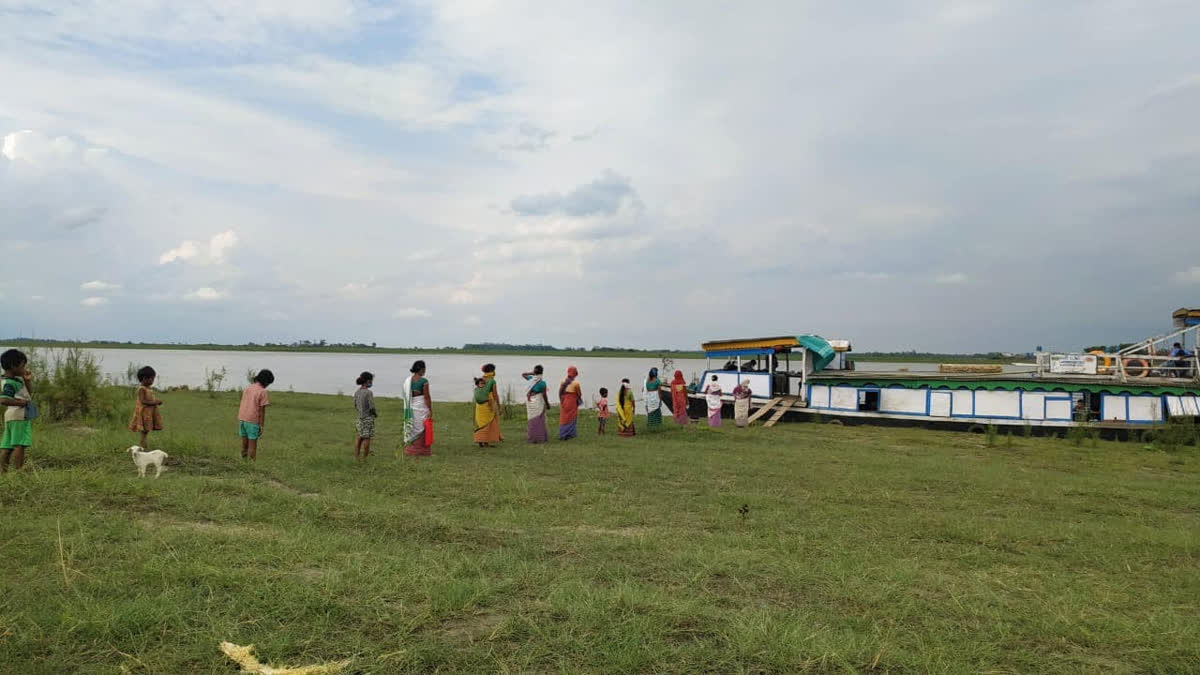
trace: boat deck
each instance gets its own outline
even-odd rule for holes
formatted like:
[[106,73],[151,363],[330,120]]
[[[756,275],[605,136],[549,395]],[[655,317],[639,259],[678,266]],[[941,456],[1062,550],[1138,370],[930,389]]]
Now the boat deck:
[[855,371],[824,372],[808,375],[809,383],[826,383],[835,381],[918,380],[951,384],[984,381],[995,382],[1013,382],[1102,386],[1106,385],[1195,388],[1200,386],[1200,380],[1195,378],[1147,376],[1143,377],[1129,377],[1123,382],[1111,375],[1037,375],[1035,371],[1014,372],[998,374],[955,374],[935,372],[903,371]]

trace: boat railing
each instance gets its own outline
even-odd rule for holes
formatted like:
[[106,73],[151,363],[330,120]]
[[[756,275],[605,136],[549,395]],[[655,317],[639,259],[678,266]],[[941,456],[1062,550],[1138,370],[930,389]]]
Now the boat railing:
[[[1174,356],[1167,354],[1130,353],[1122,351],[1118,353],[1091,352],[1085,355],[1075,355],[1055,354],[1044,352],[1039,354],[1037,360],[1037,373],[1039,377],[1062,375],[1074,377],[1086,377],[1128,383],[1147,378],[1158,378],[1179,381],[1200,381],[1200,354],[1194,352],[1186,356]],[[1073,371],[1053,371],[1051,364],[1054,360],[1067,356],[1095,357],[1095,372]]]

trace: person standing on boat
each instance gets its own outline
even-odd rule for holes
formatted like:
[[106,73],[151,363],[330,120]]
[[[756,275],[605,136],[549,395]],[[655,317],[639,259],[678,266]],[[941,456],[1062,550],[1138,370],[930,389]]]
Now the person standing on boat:
[[661,384],[658,378],[658,368],[651,368],[643,386],[643,394],[647,411],[647,427],[650,432],[661,430],[662,422],[662,403],[660,391]]
[[710,427],[717,428],[721,427],[721,413],[723,404],[722,397],[722,389],[720,385],[718,376],[714,374],[704,391],[708,414],[708,423]]
[[560,406],[560,418],[559,439],[565,441],[577,437],[577,421],[579,406],[582,401],[582,391],[581,386],[577,379],[579,373],[576,367],[570,366],[567,371],[567,377],[561,382],[559,390]]
[[734,388],[732,393],[734,400],[734,419],[736,427],[744,427],[748,426],[748,421],[752,392],[750,388],[750,380],[746,379],[741,381],[739,385]]
[[687,384],[682,372],[677,369],[674,374],[674,378],[670,384],[673,417],[678,424],[686,426],[690,423],[690,419],[688,415],[688,409]]
[[527,383],[526,391],[527,423],[527,442],[534,444],[544,443],[548,441],[548,434],[546,420],[546,414],[549,406],[546,382],[543,378],[543,365],[536,365],[532,372],[524,373],[523,377]]
[[635,407],[633,394],[628,379],[622,379],[617,399],[618,435],[626,437],[632,437],[636,435],[634,420],[635,412]]

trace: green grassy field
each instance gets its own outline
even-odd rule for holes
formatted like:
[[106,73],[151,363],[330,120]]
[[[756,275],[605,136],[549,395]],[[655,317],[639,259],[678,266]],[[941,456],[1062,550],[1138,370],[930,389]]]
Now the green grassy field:
[[579,440],[533,447],[523,444],[523,419],[506,422],[504,446],[482,450],[472,446],[467,406],[438,404],[435,456],[421,459],[393,457],[400,416],[396,402],[382,400],[377,454],[361,467],[351,459],[352,409],[350,398],[277,392],[257,465],[236,458],[236,395],[164,394],[167,430],[151,440],[173,456],[163,478],[138,480],[127,452],[133,433],[68,424],[38,427],[30,467],[1,478],[0,671],[15,673],[235,673],[218,642],[256,645],[260,659],[277,667],[350,659],[349,673],[487,672],[882,672],[915,673],[1188,672],[1200,661],[1200,458],[1193,451],[1170,455],[1133,444],[1076,445],[1057,439],[1023,439],[986,448],[982,435],[807,424],[748,430],[672,429],[631,439],[594,436],[590,417]]

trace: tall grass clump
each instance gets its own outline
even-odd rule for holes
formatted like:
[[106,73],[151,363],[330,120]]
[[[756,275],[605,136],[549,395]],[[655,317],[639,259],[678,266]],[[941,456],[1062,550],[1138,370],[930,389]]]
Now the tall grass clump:
[[59,351],[42,352],[30,349],[30,368],[36,374],[32,387],[34,401],[38,404],[40,415],[47,420],[58,421],[70,419],[109,420],[119,417],[122,401],[119,390],[106,386],[99,359],[92,353],[81,348],[74,347]]
[[1081,447],[1085,440],[1092,439],[1094,432],[1093,428],[1084,424],[1078,424],[1069,427],[1066,433],[1066,437],[1074,447]]
[[997,426],[993,424],[988,424],[985,430],[986,438],[986,447],[995,447],[998,436],[998,430]]
[[210,398],[215,398],[217,393],[221,390],[221,386],[228,374],[227,368],[223,367],[218,370],[211,370],[205,369],[204,382],[204,387]]
[[518,402],[514,388],[512,384],[505,386],[501,400],[501,419],[505,420],[514,419],[523,411],[519,409]]
[[1185,446],[1196,444],[1200,440],[1194,420],[1190,417],[1171,417],[1167,424],[1156,430],[1154,436],[1154,445],[1158,448],[1170,452],[1176,451]]

